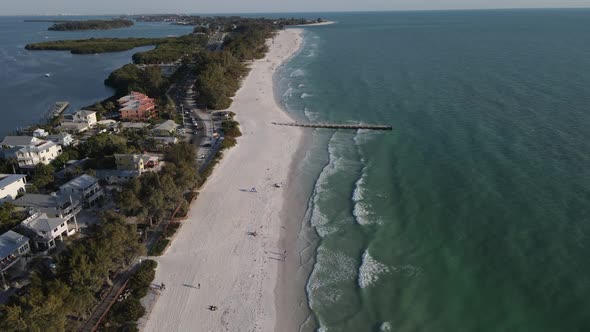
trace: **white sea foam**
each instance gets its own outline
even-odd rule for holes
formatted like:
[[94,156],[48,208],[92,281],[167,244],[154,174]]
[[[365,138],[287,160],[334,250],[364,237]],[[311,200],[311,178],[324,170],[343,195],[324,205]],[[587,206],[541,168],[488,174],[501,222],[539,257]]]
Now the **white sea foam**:
[[370,286],[379,280],[380,275],[391,273],[397,269],[394,267],[390,267],[374,259],[369,253],[368,248],[363,254],[362,259],[362,263],[359,269],[358,276],[358,283],[361,288],[365,288]]
[[289,87],[283,94],[283,97],[291,97],[293,93],[293,88]]
[[[354,203],[353,210],[353,214],[357,223],[360,225],[367,225],[375,223],[381,223],[380,220],[376,220],[374,215],[372,212],[372,206],[365,201],[366,185],[366,179],[368,172],[368,166],[364,166],[361,172],[361,176],[359,178],[355,183],[355,187],[353,191],[352,198]],[[360,162],[364,163],[364,159],[362,157]]]
[[319,117],[319,113],[310,111],[308,108],[304,108],[304,113],[306,117],[309,121],[313,122],[317,121]]
[[383,332],[387,332],[392,331],[392,327],[390,322],[383,322],[380,327],[380,331]]
[[290,75],[290,77],[301,77],[305,75],[304,71],[301,69],[297,69],[293,71]]
[[302,99],[308,98],[313,96],[312,94],[304,93],[299,97]]
[[320,211],[319,204],[320,197],[319,193],[325,192],[328,179],[342,167],[342,157],[337,156],[334,142],[336,135],[333,134],[328,144],[329,162],[322,170],[316,182],[313,195],[313,208],[310,222],[312,226],[316,228],[316,230],[321,237],[323,237],[331,233],[331,232],[335,228],[326,226],[330,220]]
[[346,281],[354,280],[356,273],[356,263],[355,259],[341,252],[332,251],[323,247],[318,247],[317,260],[307,286],[308,292],[314,292],[315,295],[317,291],[323,291],[328,287],[332,286],[341,282]]

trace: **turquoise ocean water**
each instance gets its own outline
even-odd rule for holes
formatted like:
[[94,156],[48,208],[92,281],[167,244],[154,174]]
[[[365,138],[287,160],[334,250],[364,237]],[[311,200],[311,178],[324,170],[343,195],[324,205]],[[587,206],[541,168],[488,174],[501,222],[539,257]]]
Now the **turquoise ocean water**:
[[[305,14],[337,20],[337,25],[306,28],[305,45],[278,76],[278,96],[294,116],[315,121],[392,123],[394,132],[344,131],[310,131],[313,143],[302,165],[312,188],[307,221],[316,227],[318,242],[316,264],[306,286],[315,321],[305,325],[303,330],[345,331],[589,331],[590,267],[589,149],[590,99],[590,10],[517,10],[507,11]],[[29,42],[67,38],[179,35],[191,28],[157,24],[140,24],[128,29],[76,33],[46,31],[47,23],[22,23],[23,18],[0,17],[0,95],[2,99],[0,131],[4,134],[18,126],[34,123],[55,100],[70,100],[76,109],[112,94],[101,82],[114,69],[131,61],[132,51],[99,55],[72,55],[66,52],[28,52],[22,48]]]
[[515,10],[333,14],[328,16],[339,24],[306,29],[304,49],[284,67],[278,78],[278,97],[296,117],[313,121],[384,123],[394,125],[394,132],[310,130],[314,143],[302,164],[315,178],[307,216],[319,236],[316,262],[306,288],[317,324],[307,324],[305,330],[316,328],[322,331],[479,331],[590,331],[590,316],[587,311],[590,300],[590,130],[590,10]]

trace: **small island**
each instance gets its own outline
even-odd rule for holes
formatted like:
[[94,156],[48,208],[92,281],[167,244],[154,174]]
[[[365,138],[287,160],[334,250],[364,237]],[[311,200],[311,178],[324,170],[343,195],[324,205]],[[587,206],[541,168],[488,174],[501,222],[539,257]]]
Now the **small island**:
[[88,54],[114,52],[124,51],[143,46],[153,45],[157,45],[168,42],[171,38],[132,38],[93,38],[81,40],[63,40],[28,44],[24,47],[29,50],[46,50],[69,51],[74,54]]
[[120,28],[129,27],[134,25],[133,21],[129,20],[119,19],[115,19],[111,20],[95,20],[73,21],[63,21],[57,22],[53,25],[48,28],[48,30],[53,31],[67,31],[90,30],[106,30]]

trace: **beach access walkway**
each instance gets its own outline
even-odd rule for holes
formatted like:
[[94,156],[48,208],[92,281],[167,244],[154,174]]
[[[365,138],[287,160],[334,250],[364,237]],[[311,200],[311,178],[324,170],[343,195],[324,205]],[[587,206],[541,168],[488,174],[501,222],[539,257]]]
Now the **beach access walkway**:
[[375,130],[391,130],[394,128],[390,125],[370,124],[352,124],[322,123],[304,123],[298,122],[284,123],[272,122],[273,125],[284,126],[291,126],[300,127],[315,128],[338,129],[352,129],[356,130],[360,129]]

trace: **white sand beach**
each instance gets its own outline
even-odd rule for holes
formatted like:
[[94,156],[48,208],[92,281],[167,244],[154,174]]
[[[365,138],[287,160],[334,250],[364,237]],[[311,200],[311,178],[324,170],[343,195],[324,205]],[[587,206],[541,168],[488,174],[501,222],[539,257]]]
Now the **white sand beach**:
[[309,26],[321,26],[334,24],[337,22],[333,21],[323,21],[323,22],[307,24],[303,25],[301,25],[302,27]]
[[[164,255],[156,258],[158,266],[154,283],[165,283],[166,287],[152,309],[144,329],[152,332],[173,331],[275,331],[277,316],[275,304],[275,290],[279,268],[283,263],[285,248],[281,247],[279,239],[283,224],[280,215],[284,202],[284,192],[289,190],[289,175],[293,159],[303,139],[303,130],[299,128],[273,126],[271,122],[291,121],[289,117],[275,102],[273,91],[273,72],[298,50],[302,43],[302,29],[288,29],[279,33],[270,44],[270,50],[266,57],[253,63],[251,71],[238,92],[230,109],[237,114],[243,134],[238,140],[238,145],[227,152],[201,191],[197,200],[193,203],[188,217]],[[209,305],[218,306],[216,311],[207,310]],[[281,331],[297,330],[285,326]],[[281,188],[274,187],[274,183],[283,183]],[[257,236],[248,235],[248,232],[256,232]],[[250,188],[256,188],[256,192],[250,192]]]

